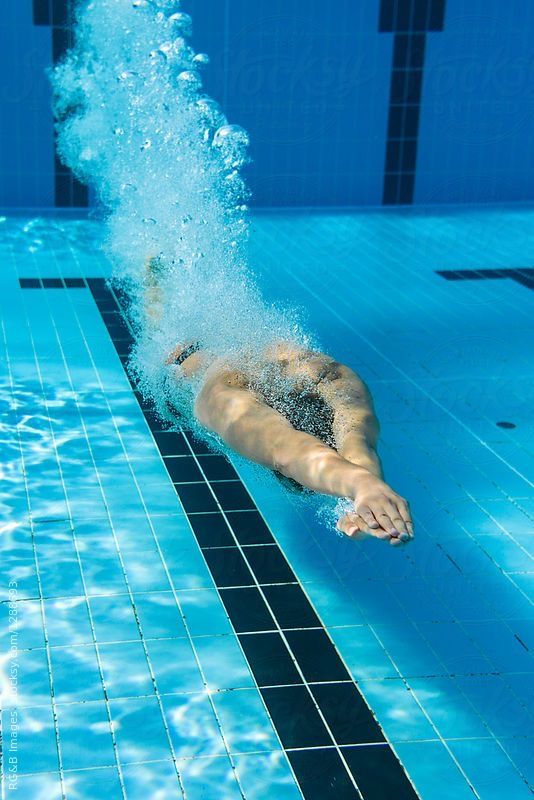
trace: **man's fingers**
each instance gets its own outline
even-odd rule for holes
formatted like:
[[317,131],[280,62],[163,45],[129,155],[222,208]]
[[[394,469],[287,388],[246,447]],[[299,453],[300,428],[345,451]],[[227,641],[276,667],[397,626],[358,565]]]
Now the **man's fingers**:
[[370,528],[375,528],[380,527],[380,524],[375,517],[370,507],[365,505],[362,505],[357,507],[356,511],[358,515],[362,517]]
[[354,540],[362,540],[371,536],[381,538],[389,538],[390,535],[380,529],[370,529],[366,521],[358,513],[351,513],[345,515],[338,520],[336,527]]
[[392,499],[386,498],[382,505],[382,511],[378,513],[375,509],[375,515],[383,527],[391,533],[393,537],[406,541],[413,537],[413,527],[411,524],[411,519],[406,504],[402,501],[395,503]]
[[353,539],[361,539],[365,538],[369,535],[366,531],[367,526],[364,520],[358,515],[353,513],[351,514],[347,514],[338,520],[337,524],[337,528]]
[[357,513],[353,513],[348,515],[349,517],[353,535],[357,533],[362,534],[356,538],[363,538],[369,534],[368,527],[364,519]]
[[391,520],[401,537],[406,540],[413,537],[413,527],[412,522],[406,501],[400,499],[396,502],[389,500],[387,510]]
[[413,523],[408,505],[405,501],[403,501],[398,503],[398,512],[404,522],[407,531],[413,539],[414,534]]
[[413,539],[413,524],[408,502],[387,487],[383,488],[383,482],[378,482],[376,491],[369,490],[362,494],[361,503],[356,500],[354,513],[346,514],[352,520],[354,527],[347,527],[348,534],[354,536],[364,531],[368,534],[378,538],[389,540],[396,540],[397,544],[405,543]]
[[384,511],[376,512],[376,516],[380,523],[383,529],[393,536],[397,538],[398,534],[394,524],[389,514]]
[[357,511],[343,515],[336,523],[336,528],[355,540],[362,540],[370,536],[387,541],[397,546],[408,542],[411,538],[408,525],[412,523],[406,510],[407,521],[401,516],[399,503],[399,509],[389,499],[372,508],[365,505],[359,506]]
[[358,529],[358,527],[353,518],[355,515],[347,514],[340,518],[339,518],[336,524],[337,529],[346,534],[350,535]]
[[349,529],[353,526],[353,524],[350,519],[348,515],[342,516],[344,517],[339,518],[336,524],[337,529],[346,534],[348,534]]
[[381,539],[390,539],[390,534],[379,526],[371,528],[362,516],[355,513],[350,515],[349,515],[356,523],[362,536],[358,537],[359,538],[370,536]]

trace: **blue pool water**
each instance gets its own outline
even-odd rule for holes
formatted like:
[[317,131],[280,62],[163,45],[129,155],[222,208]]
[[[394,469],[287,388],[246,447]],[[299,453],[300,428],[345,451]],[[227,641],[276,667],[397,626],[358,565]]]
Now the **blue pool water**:
[[[148,410],[141,408],[122,365],[128,344],[104,281],[110,268],[98,250],[101,228],[94,220],[8,218],[1,223],[2,419],[1,558],[3,798],[218,798],[379,798],[419,796],[422,800],[528,798],[532,772],[532,541],[534,509],[532,486],[532,304],[534,284],[534,208],[257,212],[253,218],[252,257],[268,300],[294,299],[308,308],[310,321],[335,356],[357,370],[370,386],[382,427],[380,450],[387,481],[412,504],[417,540],[402,550],[340,538],[319,522],[315,510],[241,458],[232,459],[237,471],[186,436],[160,433]],[[349,727],[327,698],[350,696],[366,725]],[[300,712],[315,724],[314,737],[298,739]]]

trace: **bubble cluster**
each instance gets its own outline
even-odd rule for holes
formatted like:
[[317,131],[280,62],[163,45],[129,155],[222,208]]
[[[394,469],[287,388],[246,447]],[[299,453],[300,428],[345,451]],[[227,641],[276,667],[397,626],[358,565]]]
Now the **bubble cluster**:
[[[305,332],[299,308],[272,306],[264,301],[248,262],[249,194],[240,170],[248,162],[248,133],[238,125],[230,124],[218,104],[203,91],[201,72],[210,59],[188,44],[193,22],[174,0],[94,0],[77,4],[74,45],[49,73],[52,84],[59,155],[80,180],[94,186],[101,205],[106,209],[104,251],[112,263],[113,278],[129,299],[129,311],[137,335],[129,364],[138,377],[143,393],[153,399],[159,411],[165,409],[169,400],[192,427],[196,427],[192,407],[203,377],[201,372],[192,381],[181,377],[164,360],[178,344],[199,340],[211,358],[222,357],[237,366],[246,354],[249,366],[260,363],[265,346],[282,339],[308,347],[313,345],[311,336]],[[157,301],[150,287],[147,259],[157,260]],[[147,314],[147,302],[158,304],[156,313]]]

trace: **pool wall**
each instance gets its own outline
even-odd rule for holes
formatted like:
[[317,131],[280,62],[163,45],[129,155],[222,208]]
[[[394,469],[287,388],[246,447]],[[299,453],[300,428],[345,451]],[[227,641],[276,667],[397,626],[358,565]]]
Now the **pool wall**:
[[[256,206],[325,206],[496,203],[532,200],[534,169],[531,146],[534,6],[519,0],[504,3],[481,0],[337,0],[330,2],[291,0],[185,0],[182,8],[193,16],[193,46],[208,53],[212,62],[205,70],[205,90],[220,101],[230,121],[244,126],[250,132],[252,161],[247,174]],[[55,157],[50,91],[43,69],[59,58],[70,42],[70,0],[3,0],[0,33],[0,113],[3,121],[0,154],[0,208],[85,207],[93,203],[92,196]]]

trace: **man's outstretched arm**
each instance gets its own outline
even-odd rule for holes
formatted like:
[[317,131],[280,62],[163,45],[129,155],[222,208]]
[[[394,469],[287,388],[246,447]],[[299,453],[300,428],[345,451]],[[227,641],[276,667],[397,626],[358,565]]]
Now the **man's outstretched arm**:
[[288,374],[296,378],[303,377],[312,379],[314,383],[314,390],[319,393],[334,411],[333,432],[336,443],[336,450],[344,457],[356,464],[363,466],[377,477],[382,478],[382,468],[376,449],[379,433],[379,424],[376,415],[371,394],[367,386],[357,373],[328,355],[317,351],[304,351],[281,342],[275,355],[283,357]]
[[[378,516],[386,499],[382,494],[378,494],[374,504],[374,493],[378,485],[390,492],[392,498],[396,497],[389,487],[363,467],[350,462],[334,450],[309,434],[295,429],[285,417],[265,404],[246,388],[230,384],[220,377],[207,383],[200,393],[195,406],[195,413],[201,423],[218,434],[233,449],[260,464],[275,469],[316,492],[354,499],[369,496],[369,502]],[[380,524],[370,511],[372,521],[366,530],[369,535],[399,544],[402,531],[397,529],[393,523],[387,524],[383,518]],[[350,535],[350,529],[339,528]]]
[[201,424],[219,434],[230,447],[254,461],[292,478],[304,486],[320,493],[350,497],[354,496],[358,479],[366,474],[365,470],[349,462],[330,447],[309,434],[295,429],[286,417],[266,404],[247,388],[226,382],[222,376],[206,384],[199,394],[195,406],[195,413]]
[[[334,414],[333,431],[339,453],[350,462],[366,469],[376,480],[361,482],[356,498],[357,513],[354,518],[360,517],[369,527],[375,527],[377,522],[388,531],[393,527],[401,533],[413,536],[413,525],[407,501],[401,497],[385,483],[381,462],[377,450],[380,427],[371,393],[364,380],[352,369],[324,355],[324,366],[322,376],[317,385],[317,390],[331,406]],[[350,527],[350,514],[345,527]]]
[[383,472],[377,449],[380,427],[369,388],[360,376],[350,368],[323,354],[318,360],[319,379],[316,387],[317,391],[331,407],[334,413],[333,432],[338,452],[349,460],[364,467],[379,478],[383,478]]

